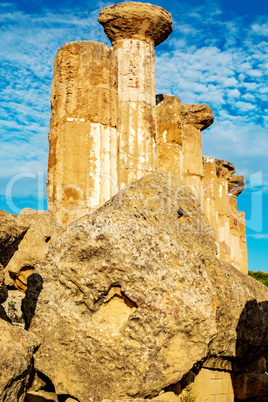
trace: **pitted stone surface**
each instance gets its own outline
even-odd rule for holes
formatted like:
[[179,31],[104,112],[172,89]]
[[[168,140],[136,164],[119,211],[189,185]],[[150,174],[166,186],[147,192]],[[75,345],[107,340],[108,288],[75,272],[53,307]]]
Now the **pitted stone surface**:
[[[264,302],[268,296],[267,288],[242,274],[234,268],[220,262],[215,255],[216,251],[212,229],[202,214],[192,193],[183,186],[174,186],[170,176],[156,174],[147,176],[125,189],[94,213],[77,221],[52,244],[49,255],[37,272],[43,280],[43,288],[38,299],[29,330],[41,338],[42,344],[35,358],[35,368],[50,377],[58,394],[71,394],[81,402],[93,401],[98,402],[111,397],[118,399],[153,397],[166,387],[179,381],[192,367],[196,362],[209,357],[229,363],[231,359],[244,359],[248,362],[257,358],[267,351],[267,321],[261,321],[260,313],[268,316],[268,309]],[[251,319],[246,310],[241,322],[240,317],[248,303],[252,306],[249,310],[256,316],[254,323],[259,335],[252,337]],[[243,343],[254,348],[254,355],[243,353]],[[177,210],[187,211],[185,215],[179,218]]]
[[29,384],[33,361],[33,355],[39,345],[39,342],[33,334],[30,334],[23,329],[12,325],[4,320],[0,319],[0,402],[10,401],[23,402],[25,398],[26,389]]
[[47,211],[36,211],[30,208],[26,208],[21,211],[18,217],[19,220],[29,227],[13,256],[7,265],[5,269],[6,278],[5,279],[6,284],[10,286],[14,286],[21,291],[25,291],[27,287],[27,279],[34,271],[36,267],[44,257],[49,247],[52,238],[63,230],[62,228]]
[[29,225],[24,224],[21,219],[14,215],[10,214],[5,211],[0,211],[0,251],[1,249],[0,258],[0,263],[5,267],[15,252],[18,248],[18,246],[23,238],[29,227]]

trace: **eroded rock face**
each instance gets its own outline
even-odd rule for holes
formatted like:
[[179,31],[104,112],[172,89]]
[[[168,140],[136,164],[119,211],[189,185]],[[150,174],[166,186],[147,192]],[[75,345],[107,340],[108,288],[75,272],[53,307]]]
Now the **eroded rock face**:
[[14,286],[21,291],[25,291],[27,287],[27,279],[34,271],[37,265],[43,258],[48,250],[51,240],[51,238],[62,230],[61,226],[57,223],[49,213],[45,211],[36,211],[29,208],[22,210],[18,218],[28,229],[26,234],[25,234],[13,256],[5,268],[6,276],[6,284],[10,286]]
[[1,249],[0,258],[0,263],[5,267],[14,253],[17,249],[19,244],[23,238],[29,226],[25,225],[17,216],[10,214],[5,211],[0,211],[0,251]]
[[37,271],[43,282],[43,288],[36,302],[34,312],[29,324],[29,330],[40,337],[42,344],[35,357],[35,367],[51,379],[58,394],[68,394],[82,402],[98,402],[104,399],[136,398],[153,397],[168,385],[176,383],[200,360],[230,362],[245,358],[237,345],[245,338],[248,346],[255,345],[256,356],[247,356],[245,364],[264,355],[267,350],[267,321],[258,322],[258,338],[254,339],[247,314],[240,320],[248,301],[255,300],[256,307],[267,314],[267,306],[263,303],[268,297],[267,288],[215,258],[216,248],[211,228],[200,211],[198,204],[188,189],[173,186],[171,177],[163,174],[153,174],[145,177],[122,191],[96,212],[77,221],[52,244],[49,254]]
[[25,397],[26,389],[28,385],[31,371],[32,369],[32,358],[35,351],[39,345],[37,338],[32,334],[30,334],[21,328],[13,326],[0,318],[0,402],[9,401],[23,402]]

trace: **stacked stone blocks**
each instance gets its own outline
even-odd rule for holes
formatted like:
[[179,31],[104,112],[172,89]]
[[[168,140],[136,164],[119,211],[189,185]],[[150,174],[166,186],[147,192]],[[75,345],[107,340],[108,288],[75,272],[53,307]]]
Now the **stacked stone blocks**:
[[178,184],[190,186],[198,199],[202,209],[215,230],[219,258],[232,264],[243,272],[247,274],[247,255],[244,212],[237,211],[236,198],[245,187],[244,176],[236,176],[232,163],[203,156],[201,132],[212,124],[214,119],[211,108],[206,105],[184,105],[177,96],[155,95],[154,47],[164,41],[172,31],[172,19],[170,14],[160,7],[148,4],[131,2],[115,4],[100,11],[99,20],[112,44],[112,48],[98,42],[82,41],[68,43],[59,50],[55,60],[51,99],[52,108],[49,138],[49,155],[47,189],[49,210],[60,223],[65,226],[82,216],[97,209],[124,187],[154,171],[162,171],[175,177]]

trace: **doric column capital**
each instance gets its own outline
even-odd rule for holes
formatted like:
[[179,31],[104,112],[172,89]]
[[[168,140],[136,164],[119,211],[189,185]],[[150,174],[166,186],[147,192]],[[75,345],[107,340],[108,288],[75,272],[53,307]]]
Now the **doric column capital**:
[[246,184],[245,179],[243,175],[232,175],[228,180],[228,191],[229,195],[232,195],[236,197],[240,194],[241,194],[244,189]]
[[189,104],[184,104],[181,108],[182,116],[182,120],[183,124],[190,124],[202,131],[208,127],[213,123],[214,119],[212,110],[208,105],[204,104],[199,104],[195,105]]
[[227,161],[218,159],[214,159],[215,161],[216,167],[216,171],[217,177],[219,177],[223,178],[227,180],[236,172],[235,168],[233,164]]
[[115,5],[103,8],[100,12],[98,21],[104,28],[106,34],[113,44],[118,41],[124,39],[134,39],[148,42],[152,42],[155,46],[163,42],[169,36],[172,31],[172,19],[171,14],[162,8],[154,5],[136,2],[126,2],[124,3],[119,3]]

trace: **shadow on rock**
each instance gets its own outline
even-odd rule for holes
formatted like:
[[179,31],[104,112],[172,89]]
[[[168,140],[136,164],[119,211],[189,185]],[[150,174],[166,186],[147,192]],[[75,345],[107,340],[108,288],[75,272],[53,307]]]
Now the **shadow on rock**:
[[27,288],[25,297],[22,301],[22,309],[23,317],[25,321],[25,330],[29,329],[31,322],[32,319],[35,313],[37,303],[39,295],[43,287],[43,281],[42,276],[36,273],[32,273],[28,278],[27,281]]
[[11,321],[7,315],[3,306],[1,304],[0,307],[0,319],[2,319],[10,323],[11,323]]
[[236,355],[239,361],[238,365],[242,362],[242,367],[251,364],[261,357],[268,359],[268,339],[267,335],[268,331],[268,301],[266,301],[258,304],[256,300],[252,300],[247,302],[239,320],[236,331],[237,332]]
[[236,401],[259,402],[268,402],[268,376],[266,372],[266,366],[268,358],[268,301],[258,303],[254,300],[247,302],[241,315],[237,326],[236,359],[234,366],[234,370],[232,378],[234,392]]
[[3,303],[7,300],[8,296],[8,291],[7,287],[4,282],[4,277],[2,269],[3,269],[2,265],[0,263],[0,319],[2,319],[10,323],[11,323],[11,321],[7,315],[5,310],[1,303]]

